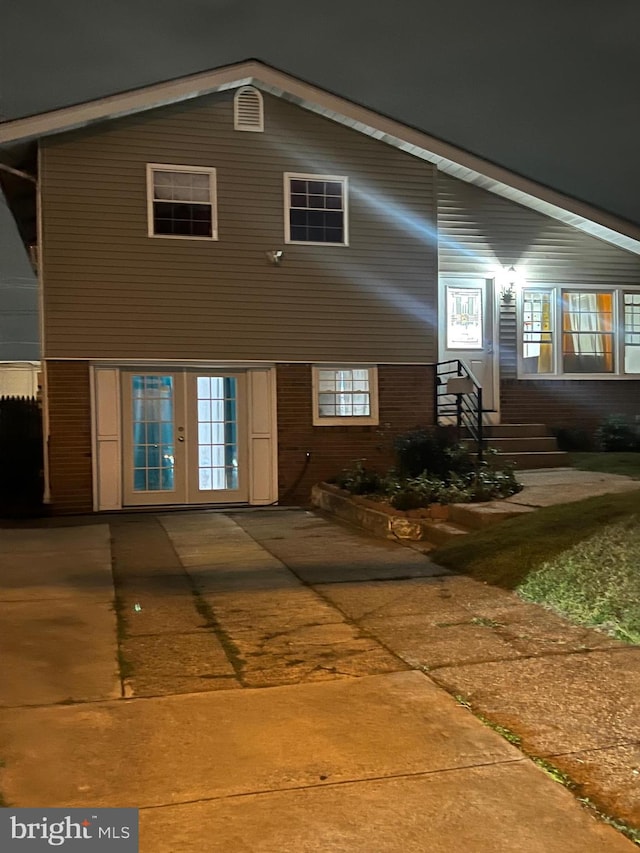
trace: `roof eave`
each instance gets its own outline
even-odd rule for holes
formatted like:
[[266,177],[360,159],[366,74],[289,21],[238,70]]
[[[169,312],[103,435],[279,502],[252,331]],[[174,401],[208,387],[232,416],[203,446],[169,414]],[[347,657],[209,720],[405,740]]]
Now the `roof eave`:
[[96,122],[125,116],[245,85],[253,85],[339,123],[392,145],[435,164],[441,171],[530,208],[636,254],[640,254],[640,227],[508,170],[414,128],[284,73],[255,60],[244,62],[33,116],[0,123],[0,145],[27,140],[84,127]]

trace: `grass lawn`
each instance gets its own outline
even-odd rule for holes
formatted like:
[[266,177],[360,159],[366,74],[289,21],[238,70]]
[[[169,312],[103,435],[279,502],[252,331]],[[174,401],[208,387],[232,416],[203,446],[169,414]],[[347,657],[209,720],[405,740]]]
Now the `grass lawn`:
[[571,466],[581,470],[624,475],[640,480],[640,453],[628,452],[571,452],[569,459]]
[[485,530],[459,538],[429,554],[435,562],[483,581],[516,591],[529,600],[550,606],[581,624],[602,626],[623,638],[640,643],[640,490],[624,493],[600,496],[573,503],[548,507],[510,520]]

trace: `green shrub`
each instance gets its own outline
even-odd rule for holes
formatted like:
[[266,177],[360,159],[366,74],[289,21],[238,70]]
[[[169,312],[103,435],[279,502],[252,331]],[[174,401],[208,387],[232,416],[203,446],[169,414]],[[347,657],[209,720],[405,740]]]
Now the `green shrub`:
[[383,494],[391,505],[400,510],[408,510],[427,506],[438,501],[439,492],[442,486],[442,481],[424,474],[414,478],[402,478],[393,472],[382,481]]
[[418,429],[397,437],[394,443],[398,473],[405,478],[414,478],[426,473],[444,479],[452,472],[459,474],[469,473],[474,467],[473,459],[467,449],[456,441],[454,430],[444,427],[437,427],[433,429]]
[[578,428],[568,427],[554,427],[552,431],[556,439],[559,450],[570,452],[588,452],[593,450],[593,439],[591,434],[586,430]]
[[503,469],[492,468],[487,465],[481,465],[467,477],[467,490],[470,496],[470,501],[479,502],[508,497],[521,491],[523,486],[516,480],[513,463],[509,463]]
[[603,421],[596,431],[596,442],[601,450],[613,452],[640,452],[640,432],[636,424],[631,424],[625,416],[620,414],[611,414]]
[[380,491],[382,479],[378,473],[369,469],[365,468],[363,459],[358,460],[354,460],[353,468],[346,469],[337,476],[334,481],[339,487],[357,495],[362,495],[374,493]]
[[512,466],[501,469],[491,467],[486,463],[479,464],[471,471],[464,474],[449,473],[444,479],[425,473],[415,477],[404,477],[393,470],[381,478],[377,473],[364,468],[362,460],[356,460],[353,468],[345,471],[334,480],[340,486],[355,495],[372,495],[388,501],[394,508],[405,511],[425,507],[433,503],[443,504],[488,501],[507,497],[520,491],[523,487],[517,482]]

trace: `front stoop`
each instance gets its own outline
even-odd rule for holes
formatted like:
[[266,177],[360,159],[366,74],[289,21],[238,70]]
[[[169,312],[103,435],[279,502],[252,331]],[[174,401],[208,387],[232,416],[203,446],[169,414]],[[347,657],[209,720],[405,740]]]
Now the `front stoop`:
[[313,506],[363,529],[377,536],[392,540],[418,542],[427,547],[437,547],[459,536],[532,510],[532,508],[515,505],[508,505],[501,501],[473,504],[452,504],[445,507],[447,518],[434,518],[422,517],[391,508],[387,505],[353,495],[331,484],[323,483],[313,486],[311,494],[311,502]]
[[568,465],[568,453],[558,450],[557,441],[547,426],[543,424],[500,424],[484,426],[484,436],[487,446],[494,448],[499,451],[498,462],[513,462],[518,470],[562,467]]

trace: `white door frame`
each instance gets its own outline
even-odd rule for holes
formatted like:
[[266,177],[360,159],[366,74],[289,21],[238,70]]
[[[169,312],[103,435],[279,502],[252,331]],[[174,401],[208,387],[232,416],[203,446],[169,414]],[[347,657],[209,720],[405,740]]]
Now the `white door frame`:
[[243,373],[246,380],[246,407],[245,414],[247,453],[246,458],[248,497],[244,502],[254,505],[265,505],[277,502],[278,492],[276,378],[276,370],[273,364],[161,362],[157,360],[114,362],[105,360],[91,364],[93,493],[95,511],[111,511],[123,508],[122,372],[133,370],[142,373],[169,374],[173,371],[202,370],[203,374],[228,373]]
[[[484,422],[490,424],[500,423],[499,338],[499,314],[498,291],[495,278],[454,274],[440,276],[438,293],[439,303],[438,319],[439,361],[443,361],[457,358],[466,363],[465,352],[473,353],[479,350],[447,350],[447,313],[446,290],[447,286],[456,286],[483,287],[483,308],[484,312],[483,335],[485,357],[492,361],[487,371],[492,385],[491,394],[492,400],[491,410],[484,414]],[[485,385],[487,375],[485,370]]]

